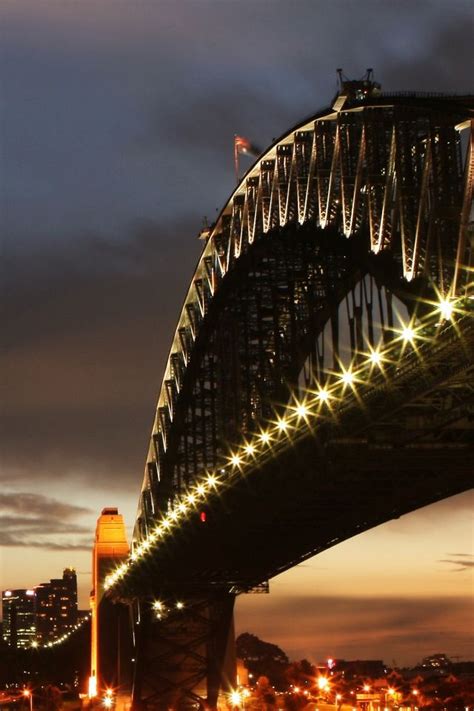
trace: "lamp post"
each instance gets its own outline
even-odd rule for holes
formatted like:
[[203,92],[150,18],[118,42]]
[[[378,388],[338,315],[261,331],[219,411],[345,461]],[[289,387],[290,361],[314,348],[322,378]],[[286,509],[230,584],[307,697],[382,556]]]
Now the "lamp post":
[[33,695],[30,689],[25,688],[23,691],[23,695],[24,697],[29,699],[29,703],[30,711],[33,711]]
[[237,690],[232,690],[229,696],[230,701],[232,705],[232,708],[241,708],[242,698],[242,694]]

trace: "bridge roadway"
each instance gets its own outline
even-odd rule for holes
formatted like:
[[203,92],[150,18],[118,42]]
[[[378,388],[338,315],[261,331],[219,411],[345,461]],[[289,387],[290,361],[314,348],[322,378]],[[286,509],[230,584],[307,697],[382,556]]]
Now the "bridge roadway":
[[470,313],[452,323],[445,324],[434,343],[430,339],[403,357],[401,361],[372,374],[369,383],[362,383],[332,408],[332,414],[302,421],[300,429],[291,435],[291,446],[273,444],[255,464],[246,466],[181,524],[169,538],[129,571],[124,588],[118,584],[113,592],[117,599],[138,596],[185,598],[213,589],[236,593],[253,587],[311,556],[356,534],[433,502],[469,489],[472,485],[474,392],[474,326]]

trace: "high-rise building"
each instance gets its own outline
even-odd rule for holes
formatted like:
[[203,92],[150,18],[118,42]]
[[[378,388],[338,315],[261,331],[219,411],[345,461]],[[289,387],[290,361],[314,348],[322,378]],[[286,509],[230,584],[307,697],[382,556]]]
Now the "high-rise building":
[[55,640],[72,630],[78,621],[77,598],[77,580],[75,570],[71,568],[65,568],[62,579],[52,579],[47,583],[43,583],[35,588],[36,596],[36,641],[40,644],[46,644]]
[[36,629],[35,598],[35,591],[30,589],[3,590],[2,597],[3,629],[3,640],[9,646],[15,648],[20,648],[29,647],[35,639]]
[[40,645],[47,644],[56,640],[71,631],[78,622],[77,595],[77,582],[75,570],[71,568],[65,568],[62,579],[54,579],[28,590],[4,590],[2,596],[3,624],[2,638],[7,645],[14,648],[30,646],[34,642]]
[[77,578],[75,569],[71,568],[66,568],[63,572],[63,580],[62,578],[65,593],[63,603],[65,603],[62,615],[66,626],[70,629],[76,625],[78,620],[78,609],[77,586]]

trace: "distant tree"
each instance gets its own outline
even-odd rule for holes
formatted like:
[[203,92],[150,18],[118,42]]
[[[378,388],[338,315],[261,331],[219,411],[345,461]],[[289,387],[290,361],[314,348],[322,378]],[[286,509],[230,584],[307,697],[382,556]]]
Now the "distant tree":
[[257,681],[256,696],[259,703],[259,708],[262,711],[269,711],[275,708],[276,704],[276,697],[268,677],[261,675]]
[[395,687],[400,687],[403,683],[403,677],[397,670],[393,669],[392,669],[387,676],[387,681],[390,686]]
[[248,670],[253,674],[254,678],[265,677],[269,678],[269,683],[279,689],[284,689],[286,685],[286,680],[285,673],[289,664],[289,660],[286,654],[276,645],[262,640],[250,633],[243,633],[236,639],[236,651],[239,658],[243,659]]
[[44,691],[44,708],[48,711],[57,711],[62,708],[62,696],[61,692],[59,688],[53,685],[47,685]]
[[313,685],[314,683],[317,672],[316,667],[306,659],[292,662],[287,667],[285,674],[288,684],[303,688],[307,688]]

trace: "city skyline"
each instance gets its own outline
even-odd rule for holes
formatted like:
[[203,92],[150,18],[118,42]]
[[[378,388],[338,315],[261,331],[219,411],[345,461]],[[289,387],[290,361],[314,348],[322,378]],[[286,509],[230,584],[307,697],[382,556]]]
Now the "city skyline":
[[[305,116],[330,103],[335,92],[336,66],[357,77],[370,65],[386,90],[469,91],[473,83],[467,68],[473,22],[470,3],[398,3],[333,3],[320,18],[311,3],[301,3],[297,14],[284,2],[276,2],[269,18],[267,2],[254,5],[207,2],[182,6],[143,4],[137,13],[125,2],[113,17],[105,2],[88,2],[88,13],[71,3],[21,1],[0,7],[6,38],[2,51],[5,101],[2,143],[4,166],[4,268],[6,347],[1,356],[5,382],[2,461],[0,587],[27,587],[26,575],[49,578],[49,571],[71,565],[77,569],[82,607],[86,607],[95,521],[104,506],[117,506],[131,529],[139,492],[149,434],[161,377],[175,322],[201,246],[197,238],[204,216],[211,220],[233,188],[233,137],[236,132],[264,146]],[[359,648],[383,651],[390,639],[397,658],[445,651],[469,657],[468,629],[472,618],[472,496],[462,495],[373,530],[324,553],[271,583],[271,595],[248,597],[237,603],[237,630],[256,633],[299,657],[308,655],[322,625],[330,648],[322,656],[350,656],[336,651],[354,649],[352,638],[360,639]],[[405,637],[398,632],[404,618],[414,627]],[[360,620],[369,631],[360,633]]]
[[78,620],[77,587],[77,580],[75,570],[71,568],[64,568],[62,578],[52,578],[47,582],[38,583],[26,589],[7,589],[2,591],[2,631],[3,641],[8,647],[17,648],[24,648],[45,646],[58,640],[76,629]]

